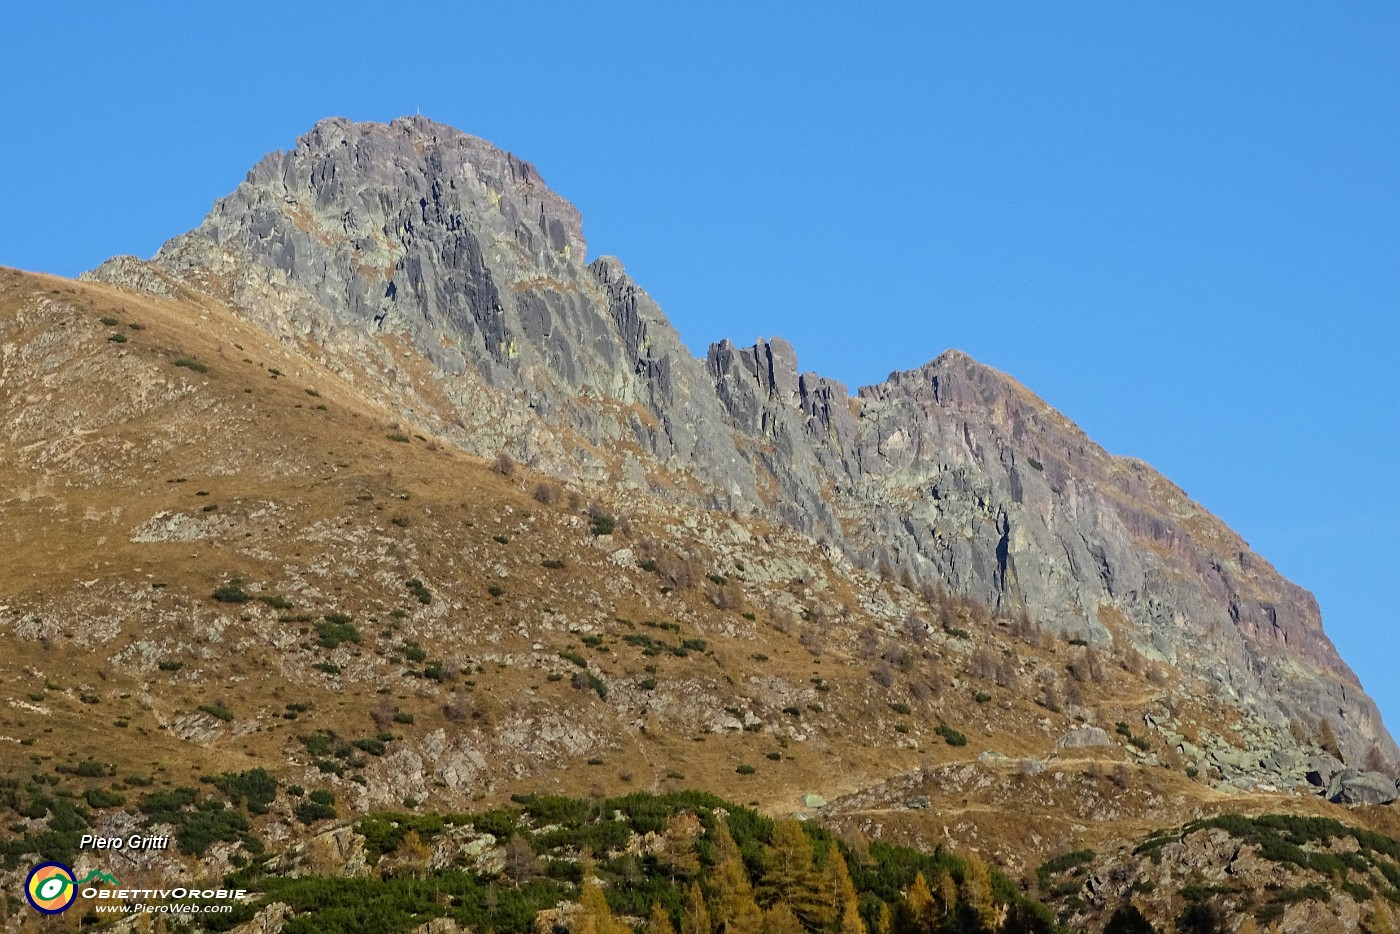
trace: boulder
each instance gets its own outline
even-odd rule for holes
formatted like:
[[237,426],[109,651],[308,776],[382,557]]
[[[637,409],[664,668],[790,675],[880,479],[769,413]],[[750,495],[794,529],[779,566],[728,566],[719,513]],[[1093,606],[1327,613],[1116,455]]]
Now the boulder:
[[1347,804],[1383,804],[1396,800],[1400,795],[1397,791],[1396,782],[1384,774],[1376,772],[1364,772],[1350,768],[1344,769],[1332,776],[1327,788],[1326,798],[1334,803]]
[[1085,726],[1080,726],[1064,734],[1056,743],[1055,750],[1100,747],[1107,747],[1112,745],[1112,741],[1106,731],[1099,727]]

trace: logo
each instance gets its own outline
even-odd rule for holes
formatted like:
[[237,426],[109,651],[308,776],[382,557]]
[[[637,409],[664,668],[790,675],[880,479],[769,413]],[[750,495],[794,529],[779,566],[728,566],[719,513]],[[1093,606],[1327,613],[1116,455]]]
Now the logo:
[[32,907],[44,914],[58,914],[70,907],[77,895],[77,885],[73,872],[65,865],[53,862],[38,865],[30,873],[26,881],[25,894]]
[[102,882],[116,886],[120,886],[120,882],[109,874],[97,870],[93,870],[81,880],[77,880],[76,885],[81,886],[93,881]]

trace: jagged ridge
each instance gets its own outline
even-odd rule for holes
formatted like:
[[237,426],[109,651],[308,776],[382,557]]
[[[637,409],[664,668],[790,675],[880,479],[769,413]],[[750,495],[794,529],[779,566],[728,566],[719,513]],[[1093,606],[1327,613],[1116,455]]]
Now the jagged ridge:
[[[159,292],[196,290],[233,304],[252,320],[359,381],[372,381],[398,411],[475,453],[509,452],[542,471],[615,484],[637,495],[688,498],[714,507],[772,515],[854,559],[924,585],[944,585],[1001,609],[1027,607],[1043,623],[1095,643],[1122,639],[1186,672],[1270,722],[1327,720],[1351,760],[1375,746],[1392,761],[1400,756],[1372,703],[1324,634],[1314,598],[1284,579],[1220,522],[1145,464],[1110,456],[1064,418],[1009,378],[955,351],[851,396],[840,383],[798,370],[794,349],[777,338],[742,349],[724,340],[701,361],[692,358],[661,311],[612,257],[587,264],[578,213],[543,184],[534,168],[474,137],[419,117],[382,125],[323,120],[290,151],[268,155],[198,228],[167,243],[149,264],[119,257],[89,276]],[[407,373],[398,354],[408,346],[432,362],[428,374]]]

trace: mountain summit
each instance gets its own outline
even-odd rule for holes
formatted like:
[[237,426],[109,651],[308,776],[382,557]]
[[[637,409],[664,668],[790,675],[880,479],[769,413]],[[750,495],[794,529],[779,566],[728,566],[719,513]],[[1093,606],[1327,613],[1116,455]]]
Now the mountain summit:
[[[1097,931],[1137,920],[1223,930],[1281,921],[1283,931],[1384,929],[1400,876],[1397,746],[1322,629],[1317,603],[1147,464],[1113,456],[1013,379],[954,350],[857,392],[802,368],[786,340],[718,341],[698,360],[616,258],[587,259],[579,215],[526,163],[454,129],[417,117],[384,125],[325,120],[287,151],[266,156],[202,223],[146,260],[118,256],[77,281],[0,268],[0,500],[11,547],[0,571],[0,887],[19,892],[40,860],[139,880],[221,880],[254,893],[226,921],[240,931],[614,929],[613,910],[637,927],[656,899],[674,923],[734,909],[719,887],[747,887],[755,904],[724,922],[749,929],[788,901],[811,910],[772,929],[914,931]],[[82,850],[82,836],[169,837],[169,849],[103,854]]]
[[[504,452],[545,473],[782,522],[863,567],[882,570],[915,586],[943,587],[1006,614],[1026,610],[1040,625],[1095,646],[1123,642],[1281,730],[1298,723],[1331,729],[1346,760],[1359,761],[1373,748],[1394,762],[1400,755],[1371,702],[1323,632],[1315,600],[1282,577],[1227,527],[1144,463],[1111,456],[1014,380],[955,351],[851,396],[841,384],[799,369],[794,349],[778,337],[743,348],[722,340],[696,361],[657,306],[612,257],[588,263],[579,214],[525,162],[461,131],[416,116],[382,124],[325,119],[287,151],[267,155],[199,227],[168,242],[150,262],[118,257],[84,277],[170,295],[205,293],[375,393],[406,419],[484,457]],[[411,369],[402,360],[410,352],[426,365]]]

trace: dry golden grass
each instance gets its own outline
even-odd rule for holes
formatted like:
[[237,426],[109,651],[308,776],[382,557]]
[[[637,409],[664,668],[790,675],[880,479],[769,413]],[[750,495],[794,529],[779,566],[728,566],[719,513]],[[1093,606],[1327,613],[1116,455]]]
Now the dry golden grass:
[[[486,747],[504,724],[576,723],[589,731],[589,750],[515,759],[469,790],[430,784],[433,807],[494,803],[519,790],[585,794],[694,787],[788,814],[810,790],[836,800],[917,769],[965,766],[971,778],[931,787],[933,811],[854,807],[844,820],[879,822],[889,836],[970,842],[1011,861],[1042,856],[1071,838],[1100,849],[1215,809],[1322,813],[1327,806],[1285,795],[1226,796],[1175,770],[1133,766],[1119,816],[1106,823],[1068,815],[1086,786],[1108,788],[1127,755],[1119,745],[1024,776],[1016,760],[1044,757],[1075,718],[1034,704],[1034,671],[1064,672],[1077,650],[1064,644],[1024,645],[997,620],[964,618],[979,645],[1015,654],[1026,671],[1016,692],[965,674],[966,645],[930,643],[886,689],[857,649],[863,591],[880,587],[909,602],[898,584],[836,573],[809,544],[761,522],[744,521],[774,555],[801,548],[830,584],[805,602],[829,630],[815,654],[780,598],[804,594],[809,584],[749,585],[722,610],[701,585],[663,594],[658,577],[633,564],[615,564],[590,533],[583,508],[600,490],[542,505],[531,494],[543,478],[520,468],[510,478],[428,434],[306,355],[295,353],[215,303],[178,302],[105,286],[0,270],[0,343],[21,348],[26,361],[0,356],[0,540],[8,545],[0,574],[0,771],[20,777],[91,758],[168,785],[190,784],[199,775],[265,766],[287,781],[321,782],[295,736],[321,729],[349,738],[375,735],[374,708],[385,697],[414,723],[392,725],[396,747],[420,748],[430,734],[470,735]],[[1104,680],[1081,685],[1081,713],[1109,730],[1162,702],[1173,687],[1108,663]],[[629,502],[617,545],[632,547],[678,519],[660,506]],[[314,647],[316,620],[334,611],[353,614],[364,642],[329,653]],[[264,594],[287,594],[293,610],[212,602],[212,590],[236,576]],[[612,689],[608,702],[571,686],[562,651],[579,651]],[[215,702],[236,716],[199,742],[178,738],[176,723]],[[704,639],[707,651],[646,656],[625,635]],[[393,344],[393,356],[430,404],[448,405],[411,349]],[[406,675],[403,643],[418,642],[445,668],[442,682]],[[730,705],[760,714],[763,730],[712,732],[706,724]],[[161,512],[199,533],[185,541],[133,540]],[[716,557],[699,540],[672,542],[711,574]],[[137,663],[143,643],[184,667],[170,673]],[[947,746],[933,731],[943,721],[967,734],[966,747]],[[432,589],[433,605],[419,605],[402,583],[417,576]],[[914,677],[937,680],[942,690],[922,700],[909,689]],[[1187,718],[1219,725],[1224,712],[1186,705]],[[332,656],[345,670],[333,678],[313,666]],[[987,749],[1012,757],[1003,765],[974,762]],[[1045,804],[1029,811],[1015,802],[1033,791]],[[648,628],[646,621],[676,622],[680,632]],[[284,719],[288,703],[307,706],[294,720]],[[654,694],[634,688],[647,677],[658,681]],[[456,693],[467,715],[444,710]],[[794,725],[805,737],[778,741]],[[780,711],[787,696],[800,716]]]

